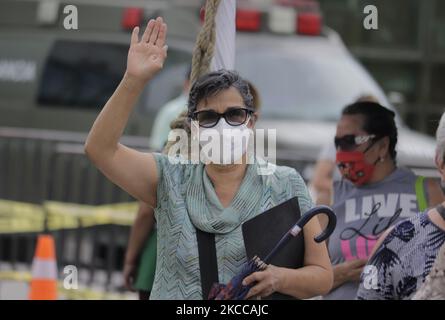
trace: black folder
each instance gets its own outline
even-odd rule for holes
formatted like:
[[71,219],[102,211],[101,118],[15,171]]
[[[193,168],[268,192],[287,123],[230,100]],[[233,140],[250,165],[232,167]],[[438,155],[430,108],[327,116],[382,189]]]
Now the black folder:
[[[297,196],[294,197],[266,211],[243,223],[242,229],[247,258],[250,259],[257,255],[260,259],[264,259],[280,240],[295,224],[299,219],[301,215]],[[291,239],[287,245],[270,261],[270,264],[277,266],[296,269],[304,266],[304,244],[303,231],[296,237]],[[290,297],[279,294],[274,294],[267,299],[289,299]]]

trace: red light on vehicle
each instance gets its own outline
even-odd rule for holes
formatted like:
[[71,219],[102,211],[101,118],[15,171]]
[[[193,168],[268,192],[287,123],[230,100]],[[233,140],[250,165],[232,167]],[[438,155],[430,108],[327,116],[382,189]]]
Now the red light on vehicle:
[[259,11],[252,10],[238,9],[236,13],[236,26],[237,30],[248,31],[259,31],[261,27],[261,12]]
[[132,29],[137,26],[140,26],[143,16],[143,9],[139,8],[126,8],[124,11],[122,19],[122,28],[126,29],[127,30]]
[[310,35],[320,35],[321,33],[322,23],[322,19],[320,14],[318,13],[302,13],[297,15],[297,33],[301,34]]

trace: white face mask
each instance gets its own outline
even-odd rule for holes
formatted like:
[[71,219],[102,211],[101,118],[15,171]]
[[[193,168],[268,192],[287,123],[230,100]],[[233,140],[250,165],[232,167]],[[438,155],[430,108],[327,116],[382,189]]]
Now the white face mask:
[[225,119],[221,118],[216,126],[211,128],[199,128],[199,143],[201,147],[200,156],[201,161],[207,164],[211,162],[217,164],[228,164],[241,163],[242,156],[246,153],[251,131],[247,126],[250,119],[250,116],[243,125],[237,126],[233,126],[227,123]]

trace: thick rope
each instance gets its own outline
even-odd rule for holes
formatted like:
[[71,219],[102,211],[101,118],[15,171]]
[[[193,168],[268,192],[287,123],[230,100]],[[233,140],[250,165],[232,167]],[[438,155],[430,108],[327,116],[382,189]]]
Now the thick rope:
[[[225,0],[220,4],[221,0],[207,0],[205,10],[205,18],[203,27],[198,35],[193,54],[192,63],[191,76],[190,80],[192,84],[202,75],[211,70],[216,70],[221,68],[230,69],[234,69],[235,43],[235,24],[236,4],[236,0]],[[183,129],[187,131],[190,140],[191,129],[188,120],[188,111],[186,110],[179,115],[170,125],[170,129]],[[178,142],[176,141],[168,141],[162,152],[167,153],[170,148]],[[182,155],[187,157],[190,155]],[[217,38],[220,43],[217,43]],[[189,146],[191,141],[189,140]]]
[[215,25],[216,27],[215,19],[218,7],[221,0],[207,0],[206,3],[204,24],[198,36],[193,53],[191,75],[191,85],[202,75],[209,71],[214,52],[216,35],[215,37]]

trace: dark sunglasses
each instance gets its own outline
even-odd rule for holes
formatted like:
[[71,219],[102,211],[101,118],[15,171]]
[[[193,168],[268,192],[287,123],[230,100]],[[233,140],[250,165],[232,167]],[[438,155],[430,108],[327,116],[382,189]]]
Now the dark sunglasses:
[[344,150],[345,151],[349,151],[353,150],[359,146],[369,141],[371,141],[376,138],[376,135],[364,135],[360,136],[352,135],[346,135],[342,137],[335,137],[334,141],[336,149]]
[[254,111],[253,109],[238,107],[232,107],[223,113],[219,113],[213,110],[208,110],[196,111],[191,114],[191,119],[199,122],[199,127],[210,128],[216,126],[220,119],[223,117],[229,125],[236,126],[241,125],[245,123],[249,115],[251,115]]

